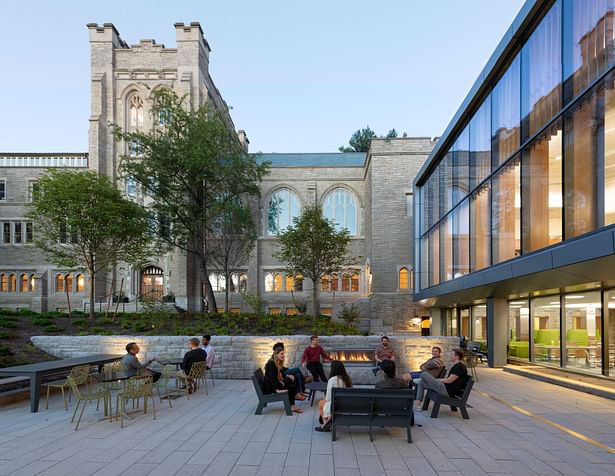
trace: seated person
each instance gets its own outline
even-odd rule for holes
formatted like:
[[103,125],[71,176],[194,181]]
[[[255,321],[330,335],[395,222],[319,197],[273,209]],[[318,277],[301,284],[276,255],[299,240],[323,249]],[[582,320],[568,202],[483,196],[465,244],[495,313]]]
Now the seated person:
[[420,371],[416,372],[411,372],[410,377],[413,381],[420,378],[423,371],[429,372],[433,377],[437,378],[444,367],[444,362],[441,356],[441,348],[437,346],[433,346],[431,351],[432,353],[432,357],[422,364],[420,366]]
[[386,360],[382,362],[380,367],[384,374],[384,379],[378,381],[375,385],[375,389],[409,389],[413,387],[412,381],[404,380],[406,379],[396,377],[396,365],[394,361],[390,360]]
[[446,378],[441,379],[437,379],[427,371],[423,372],[417,386],[416,394],[415,398],[418,406],[419,411],[421,411],[421,402],[423,399],[425,389],[430,389],[442,395],[453,397],[459,397],[462,395],[469,377],[468,376],[467,369],[463,362],[464,354],[461,349],[453,349],[451,353],[452,366]]
[[382,336],[381,340],[381,344],[378,345],[375,351],[375,356],[376,366],[372,370],[372,371],[376,377],[378,371],[382,368],[382,363],[388,360],[395,361],[395,353],[390,344],[390,339],[386,336]]
[[213,366],[215,355],[214,350],[210,343],[211,341],[211,335],[203,335],[201,343],[202,343],[201,347],[207,354],[206,369],[210,371]]
[[327,384],[326,394],[324,399],[319,401],[319,409],[321,426],[315,428],[316,431],[330,431],[331,423],[331,411],[332,389],[335,388],[352,388],[352,381],[350,377],[347,373],[344,364],[338,360],[334,360],[331,362],[330,377]]
[[267,363],[265,367],[264,380],[262,390],[264,394],[268,394],[288,392],[291,410],[296,413],[303,413],[302,409],[295,405],[295,397],[297,392],[294,380],[291,376],[283,376],[282,371],[285,357],[285,353],[283,349],[277,348],[274,352],[271,358]]
[[147,368],[152,362],[156,361],[156,358],[148,360],[141,364],[137,356],[140,350],[139,346],[134,341],[126,345],[127,354],[122,359],[126,374],[130,377],[143,374],[144,373],[152,375],[153,381],[154,382],[158,381],[161,376],[161,373]]
[[[297,392],[296,399],[300,400],[304,400],[306,398],[304,394],[305,390],[305,378],[300,368],[296,367],[289,368],[283,367],[282,372],[284,376],[292,376],[297,388]],[[274,353],[278,349],[284,350],[284,342],[277,342],[273,347]]]
[[309,370],[315,381],[321,381],[323,382],[327,381],[321,361],[321,355],[324,360],[332,360],[329,356],[319,344],[319,337],[313,334],[310,339],[310,345],[305,348],[301,361],[301,365]]
[[[206,362],[207,358],[207,353],[200,347],[198,338],[192,338],[187,342],[190,349],[183,357],[183,361],[180,365],[181,370],[177,373],[185,378],[187,378],[191,370],[194,363],[199,362]],[[196,383],[190,379],[189,381],[189,393],[193,393],[196,392]]]

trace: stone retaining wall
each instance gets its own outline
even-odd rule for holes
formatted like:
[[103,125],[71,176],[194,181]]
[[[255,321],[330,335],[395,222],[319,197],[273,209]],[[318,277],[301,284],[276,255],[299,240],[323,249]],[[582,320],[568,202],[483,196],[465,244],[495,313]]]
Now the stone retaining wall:
[[[286,351],[286,366],[299,366],[303,350],[309,343],[309,336],[292,335],[288,336],[213,336],[211,343],[215,350],[216,354],[213,372],[215,378],[238,379],[248,379],[256,367],[262,367],[271,356],[273,344],[280,341],[284,342]],[[124,354],[126,343],[133,341],[138,343],[141,349],[139,356],[142,360],[161,354],[171,354],[180,357],[187,349],[187,341],[190,336],[35,336],[31,338],[35,346],[59,358],[69,358],[101,353]],[[431,337],[390,335],[391,343],[397,355],[398,373],[418,369],[421,363],[431,357],[431,348],[435,345],[442,347],[448,365],[447,351],[459,346],[459,338],[438,336]],[[375,349],[380,341],[380,336],[331,336],[321,338],[321,345],[326,349]],[[357,384],[373,383],[373,377],[368,366],[348,366],[349,373]]]

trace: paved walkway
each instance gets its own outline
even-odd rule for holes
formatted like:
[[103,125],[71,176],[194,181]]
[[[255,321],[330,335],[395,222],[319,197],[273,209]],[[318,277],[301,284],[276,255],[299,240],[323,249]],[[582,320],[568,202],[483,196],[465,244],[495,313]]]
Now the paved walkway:
[[[121,430],[117,422],[100,421],[94,405],[88,406],[79,432],[69,423],[71,412],[65,412],[60,399],[55,398],[50,409],[31,415],[26,401],[0,409],[0,474],[25,475],[110,475],[119,474],[198,475],[202,474],[223,475],[392,475],[515,474],[526,475],[537,474],[602,475],[615,474],[615,441],[615,402],[492,369],[479,368],[479,380],[471,396],[470,420],[465,421],[445,407],[437,420],[430,419],[428,413],[417,413],[416,422],[424,426],[413,429],[414,444],[406,444],[403,429],[374,429],[375,440],[372,444],[363,428],[340,429],[337,442],[331,443],[330,435],[314,432],[318,414],[306,404],[304,415],[287,417],[275,403],[261,416],[254,416],[256,400],[250,381],[218,381],[207,397],[201,393],[175,400],[173,408],[157,403],[157,419],[139,414]],[[578,432],[582,438],[568,433],[567,428]]]

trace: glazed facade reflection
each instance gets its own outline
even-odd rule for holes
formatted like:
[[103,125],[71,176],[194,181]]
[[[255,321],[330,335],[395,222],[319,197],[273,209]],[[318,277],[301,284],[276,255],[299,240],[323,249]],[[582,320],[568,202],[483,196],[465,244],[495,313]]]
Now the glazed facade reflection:
[[416,281],[421,290],[591,232],[615,223],[615,83],[612,69],[615,64],[615,0],[555,0],[480,102],[449,148],[441,153],[439,161],[429,176],[416,186],[422,198],[416,225],[420,231],[421,279]]

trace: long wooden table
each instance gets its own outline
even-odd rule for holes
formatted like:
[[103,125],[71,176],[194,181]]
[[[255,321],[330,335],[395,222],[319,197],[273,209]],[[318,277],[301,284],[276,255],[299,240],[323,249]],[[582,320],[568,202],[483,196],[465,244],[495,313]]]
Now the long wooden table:
[[98,365],[100,369],[104,364],[116,361],[122,358],[123,355],[97,354],[88,356],[54,361],[50,361],[4,368],[0,368],[0,376],[26,376],[30,378],[30,398],[31,412],[38,412],[42,381],[43,377],[64,372],[70,371],[73,367],[83,365]]

